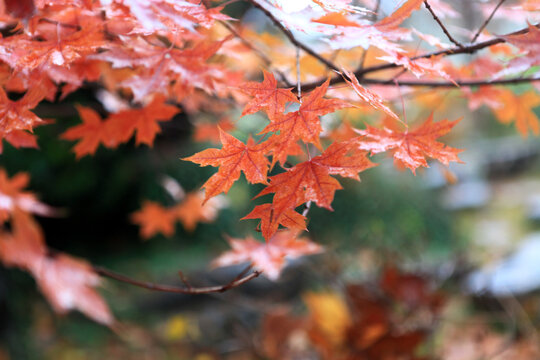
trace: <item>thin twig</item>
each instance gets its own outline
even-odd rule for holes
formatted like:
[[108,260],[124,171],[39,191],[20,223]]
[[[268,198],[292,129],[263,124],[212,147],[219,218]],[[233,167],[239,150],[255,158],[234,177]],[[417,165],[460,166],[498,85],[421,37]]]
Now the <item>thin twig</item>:
[[372,14],[371,19],[373,21],[377,21],[378,17],[379,9],[380,11],[381,0],[377,0],[375,7]]
[[257,270],[252,272],[248,275],[244,275],[251,269],[251,266],[244,270],[234,279],[228,283],[223,285],[204,287],[192,287],[191,285],[187,285],[184,287],[173,286],[141,281],[126,276],[101,267],[94,267],[94,270],[98,275],[109,278],[135,286],[155,291],[174,293],[191,294],[203,294],[223,292],[241,285],[259,276],[263,272]]
[[[438,87],[453,87],[457,86],[464,87],[496,85],[509,85],[535,82],[540,81],[540,77],[518,77],[514,78],[495,80],[456,80],[452,82],[450,81],[429,81],[431,80],[422,81],[410,80],[412,81],[403,80],[399,80],[399,86],[415,86]],[[362,83],[366,84],[383,85],[395,85],[395,79],[385,80],[364,78]]]
[[301,80],[300,61],[300,48],[296,46],[296,67],[297,87],[297,96],[300,102],[301,103],[302,103],[302,99]]
[[463,48],[463,46],[459,41],[455,40],[448,30],[439,18],[435,13],[429,4],[427,0],[424,0],[424,4],[426,8],[431,14],[434,19],[439,25],[442,30],[449,40],[457,46],[461,48]]
[[[431,52],[412,57],[411,60],[415,60],[440,56],[449,56],[461,54],[472,54],[478,51],[492,46],[498,44],[507,42],[504,37],[514,35],[521,35],[529,32],[529,28],[523,28],[523,29],[498,37],[474,44],[467,45],[461,48],[457,47]],[[393,63],[386,63],[384,64],[376,65],[355,70],[354,75],[358,78],[360,83],[368,83],[364,77],[367,74],[385,70],[398,68],[403,66]],[[303,91],[309,91],[323,84],[327,79],[317,81],[303,84],[302,85]],[[330,85],[344,82],[344,79],[340,76],[336,76],[330,79]],[[372,80],[372,83],[378,83],[383,80]],[[486,82],[482,85],[491,85]],[[492,84],[498,84],[495,80]],[[538,28],[539,24],[533,25]],[[443,85],[447,87],[451,85]],[[382,85],[387,85],[383,83]]]
[[506,0],[500,0],[499,2],[489,16],[475,34],[471,41],[471,43],[474,43],[477,39],[481,33],[486,27],[492,19],[499,8],[505,1]]
[[[266,66],[272,66],[272,61],[263,51],[259,49],[254,45],[242,36],[232,25],[225,21],[220,21],[220,23],[246,46],[250,49],[264,62]],[[273,72],[277,74],[282,82],[288,87],[292,87],[293,85],[288,79],[284,73],[278,69],[274,69]]]
[[292,44],[299,48],[303,50],[308,54],[316,59],[322,63],[327,67],[332,70],[339,71],[339,68],[329,60],[326,59],[309,47],[296,39],[290,30],[285,27],[271,12],[256,0],[248,0],[252,5],[260,10],[282,31]]

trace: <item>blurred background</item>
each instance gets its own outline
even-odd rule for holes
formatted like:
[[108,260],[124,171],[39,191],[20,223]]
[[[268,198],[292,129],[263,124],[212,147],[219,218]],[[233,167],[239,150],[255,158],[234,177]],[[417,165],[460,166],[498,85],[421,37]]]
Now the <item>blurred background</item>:
[[[465,150],[460,156],[465,164],[451,165],[449,171],[435,163],[416,175],[394,168],[392,160],[384,155],[373,157],[380,165],[361,174],[362,183],[339,179],[345,189],[337,192],[332,213],[314,206],[309,213],[308,237],[326,248],[325,253],[292,261],[276,283],[261,277],[223,294],[194,296],[153,292],[105,279],[101,291],[121,324],[114,332],[74,312],[64,316],[55,315],[26,272],[0,267],[0,359],[393,359],[540,359],[540,140],[520,137],[514,127],[500,124],[486,107],[472,112],[457,90],[443,89],[429,92],[423,102],[437,105],[437,119],[465,117],[445,143]],[[209,269],[209,262],[228,248],[224,235],[241,238],[254,233],[255,221],[238,221],[257,203],[250,200],[262,189],[241,179],[231,189],[215,221],[199,225],[187,232],[179,222],[173,237],[158,235],[145,242],[129,217],[148,199],[170,206],[176,202],[162,185],[164,178],[174,179],[186,192],[196,191],[215,170],[179,160],[216,144],[192,142],[193,123],[184,112],[165,124],[152,149],[129,142],[115,150],[100,148],[94,156],[75,160],[71,143],[59,139],[59,134],[79,122],[74,103],[100,108],[93,89],[75,92],[60,104],[41,103],[36,111],[40,116],[57,118],[57,123],[37,128],[40,150],[13,148],[5,143],[0,165],[11,175],[24,170],[32,175],[30,188],[45,203],[65,210],[65,217],[40,219],[49,246],[138,279],[182,286],[178,270],[187,275],[193,285],[202,286],[226,283],[242,268]],[[265,119],[257,114],[239,119],[239,113],[230,115],[236,127],[234,135],[243,140]],[[414,119],[430,115],[418,102],[407,105],[407,117]],[[237,17],[248,9],[240,4],[226,8]],[[484,17],[468,14],[470,24],[478,25]],[[365,118],[356,115],[348,120],[360,127]],[[511,88],[518,94],[530,88],[526,85]],[[253,22],[260,14],[248,13]]]

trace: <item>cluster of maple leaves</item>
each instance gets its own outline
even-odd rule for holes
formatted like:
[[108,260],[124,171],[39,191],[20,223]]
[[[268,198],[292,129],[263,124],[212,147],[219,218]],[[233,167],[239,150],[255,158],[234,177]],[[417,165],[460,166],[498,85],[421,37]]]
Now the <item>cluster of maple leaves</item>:
[[[255,207],[244,219],[259,220],[256,226],[266,241],[230,239],[232,249],[214,261],[218,267],[248,261],[272,279],[278,278],[287,258],[320,252],[322,247],[300,236],[307,228],[307,213],[312,203],[331,211],[335,192],[342,188],[337,176],[359,180],[359,173],[375,166],[369,156],[388,151],[398,166],[412,170],[428,166],[428,158],[446,164],[459,161],[459,150],[437,141],[457,124],[458,120],[434,121],[433,113],[413,127],[394,113],[390,102],[396,99],[387,88],[368,88],[366,84],[397,84],[418,79],[442,79],[452,86],[460,82],[505,78],[540,64],[540,31],[533,23],[517,33],[493,38],[485,47],[493,46],[487,56],[479,57],[464,66],[453,65],[444,57],[465,51],[463,43],[454,48],[433,36],[400,26],[426,1],[414,0],[401,1],[390,15],[378,20],[369,0],[364,7],[353,5],[347,0],[247,1],[268,16],[305,55],[296,54],[281,38],[256,33],[247,26],[233,26],[230,17],[222,13],[223,7],[194,0],[116,0],[104,1],[27,0],[0,2],[0,138],[16,147],[39,147],[33,129],[55,121],[38,117],[40,101],[56,102],[89,83],[99,84],[99,98],[105,111],[80,105],[76,106],[82,123],[66,130],[60,138],[77,142],[73,149],[77,158],[94,154],[100,145],[111,149],[135,136],[135,143],[151,146],[160,130],[159,122],[169,121],[182,109],[196,125],[195,140],[221,141],[221,149],[207,149],[184,159],[198,164],[220,168],[203,186],[204,194],[194,191],[169,209],[148,201],[131,219],[141,226],[141,236],[147,238],[159,233],[170,237],[178,220],[191,232],[198,222],[211,222],[217,215],[213,197],[227,192],[243,173],[248,182],[266,185],[258,196],[272,195],[272,199]],[[11,231],[6,225],[0,236],[0,257],[6,265],[20,267],[32,273],[43,291],[57,311],[77,308],[95,320],[109,325],[113,322],[109,309],[94,289],[100,279],[90,264],[46,249],[40,227],[30,214],[51,215],[54,211],[23,190],[28,180],[26,175],[18,174],[10,180],[3,171],[0,175],[0,214],[3,223],[11,222]],[[532,109],[540,104],[540,97],[535,89],[518,95],[507,89],[486,83],[474,92],[465,87],[460,92],[468,98],[471,109],[487,105],[502,123],[515,122],[520,134],[540,133],[538,120]],[[222,114],[231,110],[231,103],[244,105],[242,116],[264,111],[269,123],[257,134],[244,142],[231,135],[235,125]],[[349,110],[382,115],[379,125],[356,129],[345,121],[331,132],[323,126],[321,117]],[[313,34],[329,47],[316,52],[297,42],[291,29]],[[416,56],[417,46],[406,45],[413,35],[440,50],[430,55]],[[537,0],[527,0],[509,9],[524,16],[539,11]],[[428,1],[438,14],[457,15],[450,5],[439,0]],[[296,94],[288,79],[296,69],[300,74]],[[391,78],[373,78],[370,73],[393,69]],[[221,115],[218,124],[204,120],[204,114]],[[260,74],[261,62],[264,68],[262,82],[248,80]],[[350,71],[360,56],[363,60],[358,71]],[[505,57],[505,63],[490,59],[496,53]],[[337,54],[339,67],[327,59]],[[325,73],[329,69],[339,73],[330,79]],[[341,81],[346,87],[329,87]]]

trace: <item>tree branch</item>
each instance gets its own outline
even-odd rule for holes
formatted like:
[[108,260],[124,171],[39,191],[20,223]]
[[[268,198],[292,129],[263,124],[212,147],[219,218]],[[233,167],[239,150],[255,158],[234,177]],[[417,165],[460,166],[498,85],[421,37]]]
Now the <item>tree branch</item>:
[[291,31],[284,26],[273,14],[256,0],[248,0],[252,5],[260,10],[282,31],[292,44],[301,49],[319,61],[331,70],[340,71],[338,67],[329,60],[326,59],[318,54],[312,49],[306,45],[297,40],[291,32]]
[[489,85],[507,85],[536,82],[536,81],[540,81],[540,77],[518,77],[514,78],[495,80],[455,80],[454,82],[446,81],[432,81],[428,80],[424,81],[406,80],[402,81],[393,79],[387,80],[363,78],[362,84],[389,85],[395,86],[397,82],[401,86],[414,86],[437,87],[455,87],[456,85],[466,87]]
[[126,276],[101,267],[94,267],[94,270],[98,275],[112,279],[149,290],[172,293],[193,294],[203,294],[223,292],[241,285],[259,276],[263,272],[257,270],[252,272],[248,275],[246,275],[252,267],[250,266],[240,272],[238,276],[228,283],[223,285],[204,287],[193,287],[189,285],[182,287],[158,284],[136,280]]
[[505,1],[506,0],[500,0],[499,2],[489,16],[484,22],[475,34],[471,41],[471,43],[474,43],[477,39],[481,33],[492,19],[496,12],[499,8]]
[[439,18],[435,13],[429,4],[427,0],[424,0],[424,4],[426,8],[431,14],[434,20],[437,22],[444,33],[450,41],[460,48],[464,47],[461,43],[454,39],[445,26]]
[[[412,57],[411,60],[415,60],[425,58],[429,58],[439,56],[448,56],[462,54],[472,54],[478,51],[500,43],[504,43],[507,41],[502,37],[496,37],[482,42],[467,45],[461,48],[457,47],[431,52]],[[360,83],[365,83],[367,79],[363,78],[366,74],[385,70],[398,68],[403,66],[393,63],[388,63],[384,64],[376,65],[370,67],[360,68],[355,71],[354,75],[358,78]],[[321,85],[326,79],[323,80],[302,84],[303,91],[309,91]],[[519,35],[529,33],[529,27],[508,34],[502,35],[504,36]],[[344,79],[340,76],[336,76],[330,79],[330,85],[344,82]],[[533,26],[539,27],[539,23]],[[370,80],[374,82],[378,80]]]

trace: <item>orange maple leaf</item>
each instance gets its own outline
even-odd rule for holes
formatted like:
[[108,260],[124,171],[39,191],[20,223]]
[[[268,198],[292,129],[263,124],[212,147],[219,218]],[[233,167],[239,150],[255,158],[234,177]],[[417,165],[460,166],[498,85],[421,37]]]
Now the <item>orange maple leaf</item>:
[[222,149],[207,149],[182,160],[194,162],[202,166],[206,166],[210,165],[219,168],[218,172],[211,177],[203,186],[206,192],[206,200],[223,192],[227,193],[230,188],[233,184],[240,176],[242,170],[250,183],[266,183],[269,162],[265,155],[268,151],[270,143],[268,141],[256,145],[251,137],[246,145],[232,136],[220,130],[220,137],[223,145]]
[[536,66],[540,64],[540,30],[535,25],[529,24],[529,31],[524,34],[512,35],[504,36],[503,38],[516,47],[525,52],[526,56],[522,56],[511,60],[507,67],[514,68],[518,71],[527,70],[532,66]]
[[61,138],[67,140],[81,140],[75,145],[74,149],[77,159],[87,155],[95,153],[100,143],[108,144],[109,135],[106,126],[106,122],[102,120],[99,114],[91,108],[80,106],[76,106],[78,112],[83,122],[82,124],[72,127],[61,134]]
[[37,143],[36,137],[32,134],[26,131],[22,130],[14,130],[6,134],[0,134],[0,155],[3,151],[3,145],[2,141],[3,139],[16,148],[37,148],[39,147]]
[[13,233],[0,232],[0,258],[5,265],[19,267],[32,273],[42,292],[57,312],[64,313],[72,309],[77,309],[94,320],[106,325],[113,325],[114,319],[106,303],[94,288],[99,284],[99,277],[94,271],[91,265],[82,260],[76,259],[64,254],[49,256],[44,240],[41,228],[29,215],[22,212],[16,212],[12,221]]
[[[388,106],[384,105],[383,100],[379,95],[364,87],[360,84],[357,78],[354,73],[349,71],[345,69],[341,69],[346,76],[342,78],[351,86],[360,97],[363,100],[373,107],[383,111],[394,119],[399,120],[398,116],[391,110]],[[346,78],[347,76],[350,80],[350,81]]]
[[255,219],[260,219],[260,229],[262,234],[265,239],[270,239],[272,235],[276,233],[280,224],[281,225],[289,229],[297,231],[307,230],[306,227],[306,217],[298,213],[293,209],[287,209],[280,213],[275,212],[272,204],[261,204],[263,205],[258,205],[247,215],[240,220]]
[[26,35],[18,35],[9,37],[2,40],[2,44],[5,48],[4,55],[0,55],[0,58],[10,64],[10,66],[18,71],[27,71],[35,69],[43,65],[53,67],[57,66],[62,67],[67,67],[76,60],[93,53],[99,48],[105,44],[104,32],[100,26],[93,24],[85,24],[81,30],[73,32],[69,34],[55,34],[55,38],[44,41],[39,41],[28,38]]
[[271,123],[265,127],[261,133],[276,132],[280,133],[272,137],[274,144],[272,149],[273,153],[273,164],[277,161],[281,163],[285,162],[288,154],[299,152],[296,143],[299,139],[307,143],[311,143],[321,149],[320,136],[322,129],[319,117],[345,107],[350,107],[350,104],[340,99],[323,99],[329,84],[329,78],[323,84],[315,89],[303,98],[299,109],[296,111],[278,115],[275,119],[270,119]]
[[198,142],[204,142],[206,141],[214,143],[220,143],[220,129],[226,132],[232,131],[235,128],[234,123],[227,118],[223,118],[218,121],[218,123],[198,122],[195,123],[195,130],[193,135],[193,139]]
[[347,17],[345,13],[341,12],[330,12],[316,19],[310,20],[313,22],[337,26],[360,27],[359,23],[352,21]]
[[374,25],[377,29],[383,32],[386,32],[394,30],[404,21],[410,16],[413,11],[418,10],[424,1],[425,0],[408,0],[401,6],[389,16],[385,17]]
[[255,113],[261,110],[265,111],[271,120],[276,118],[280,114],[284,112],[286,103],[289,102],[299,102],[295,95],[291,91],[291,89],[281,89],[277,88],[277,82],[273,74],[263,69],[263,73],[264,79],[262,83],[254,82],[248,82],[242,85],[240,89],[242,91],[249,95],[254,97],[245,107],[242,113],[242,116],[249,114]]
[[514,121],[516,128],[523,137],[528,137],[529,128],[535,136],[540,134],[540,124],[537,116],[533,111],[534,108],[540,106],[540,95],[535,91],[529,91],[522,94],[516,94],[509,90],[504,89],[498,93],[498,97],[495,99],[498,103],[497,107],[493,108],[493,110],[498,120],[503,123],[507,124]]
[[174,212],[176,217],[183,225],[187,232],[192,232],[196,227],[199,222],[212,222],[216,218],[220,204],[219,198],[214,198],[210,199],[206,202],[204,202],[204,195],[201,191],[186,194],[185,199],[180,203],[174,207]]
[[28,184],[30,179],[28,173],[18,173],[10,179],[4,169],[0,169],[0,224],[8,220],[14,212],[19,211],[47,216],[53,215],[55,212],[52,208],[47,205],[40,202],[33,193],[24,191],[23,190]]
[[158,122],[168,121],[181,110],[175,106],[166,104],[166,96],[157,93],[149,104],[140,108],[126,110],[113,114],[108,118],[109,124],[108,138],[111,146],[116,146],[118,143],[127,141],[136,130],[136,145],[143,143],[151,147],[157,134],[161,132]]
[[286,262],[286,258],[292,259],[322,252],[323,248],[307,239],[297,237],[297,232],[289,231],[279,231],[266,243],[260,242],[249,236],[245,239],[241,239],[229,238],[228,241],[232,249],[224,253],[213,261],[213,266],[220,267],[249,262],[252,264],[255,269],[260,270],[271,280],[277,280]]
[[11,101],[2,87],[0,87],[0,133],[3,137],[15,130],[27,130],[32,131],[33,127],[43,124],[46,122],[29,110],[36,106],[46,95],[45,90],[39,86],[34,86],[36,87],[30,88],[22,98],[16,101]]
[[426,157],[436,159],[448,166],[450,161],[463,163],[457,156],[463,150],[452,148],[435,140],[448,133],[461,119],[453,121],[444,120],[436,123],[433,122],[433,113],[425,122],[414,130],[405,129],[403,132],[393,125],[397,122],[390,122],[382,129],[375,128],[368,125],[366,130],[357,130],[357,132],[365,138],[358,140],[359,148],[363,150],[367,150],[374,154],[389,150],[393,150],[394,159],[399,163],[404,165],[408,168],[415,174],[415,169],[421,166],[428,167]]
[[[256,213],[263,220],[267,239],[274,233],[279,224],[286,226],[286,223],[292,224],[297,228],[301,225],[300,218],[289,211],[309,201],[315,202],[318,206],[332,210],[331,204],[333,200],[335,191],[342,188],[339,182],[329,175],[334,174],[359,180],[358,173],[371,167],[376,166],[366,157],[366,152],[362,151],[352,142],[339,143],[335,142],[326,149],[323,154],[301,163],[280,174],[270,177],[270,185],[261,191],[257,197],[267,194],[274,193],[271,212],[266,208],[259,208],[257,212],[247,215],[254,219]],[[288,218],[294,219],[290,223]]]
[[140,230],[141,237],[147,239],[159,233],[161,233],[168,238],[174,234],[175,230],[176,215],[174,209],[165,208],[158,203],[146,200],[140,210],[131,215],[131,221],[141,227]]

